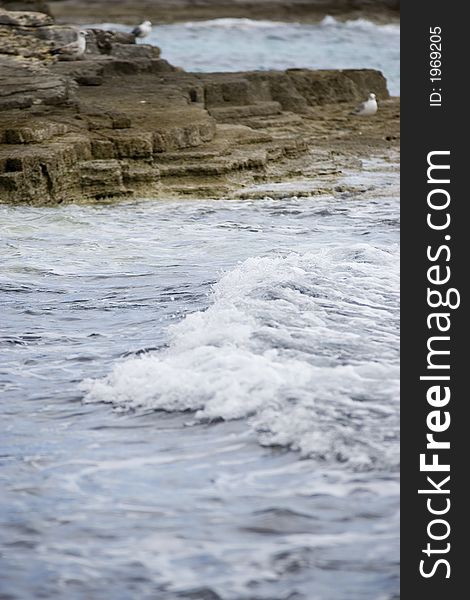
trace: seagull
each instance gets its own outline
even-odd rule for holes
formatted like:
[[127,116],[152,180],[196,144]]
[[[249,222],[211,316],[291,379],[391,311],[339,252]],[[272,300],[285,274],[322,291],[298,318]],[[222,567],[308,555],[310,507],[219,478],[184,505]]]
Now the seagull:
[[59,60],[75,60],[79,59],[84,55],[86,48],[86,40],[87,32],[82,30],[78,32],[77,40],[76,40],[64,46],[52,49],[50,52],[53,55],[58,56]]
[[152,24],[150,21],[146,20],[132,30],[132,34],[137,38],[142,38],[146,37],[151,33],[152,29]]
[[377,113],[378,107],[375,93],[370,93],[367,100],[358,105],[355,109],[351,114],[359,116],[371,116]]

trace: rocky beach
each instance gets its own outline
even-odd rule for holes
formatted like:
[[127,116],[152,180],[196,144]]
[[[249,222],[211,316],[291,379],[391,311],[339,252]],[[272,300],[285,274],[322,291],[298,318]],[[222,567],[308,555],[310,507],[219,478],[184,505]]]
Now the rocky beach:
[[[168,63],[159,47],[137,42],[130,33],[88,29],[86,54],[79,60],[59,61],[50,54],[53,48],[74,41],[78,30],[72,25],[58,24],[50,14],[27,11],[10,11],[0,8],[0,201],[12,203],[49,204],[140,196],[224,197],[228,194],[241,194],[255,183],[279,183],[302,175],[316,182],[310,191],[317,194],[335,189],[335,176],[364,156],[385,155],[396,150],[399,143],[399,99],[390,97],[383,74],[373,69],[264,71],[229,73],[190,73]],[[372,119],[351,118],[349,112],[373,89],[379,98],[380,110]],[[51,3],[54,12],[63,3]]]

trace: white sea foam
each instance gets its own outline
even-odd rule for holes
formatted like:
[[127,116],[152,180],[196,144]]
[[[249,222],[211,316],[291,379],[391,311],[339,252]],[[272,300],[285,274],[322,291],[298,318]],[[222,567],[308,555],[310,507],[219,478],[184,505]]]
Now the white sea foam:
[[105,379],[85,382],[86,402],[108,402],[125,409],[140,408],[170,411],[194,410],[197,420],[247,418],[263,444],[281,444],[322,460],[345,462],[355,469],[389,468],[397,465],[398,399],[397,315],[398,289],[398,250],[356,244],[349,248],[331,248],[304,254],[271,255],[251,258],[223,276],[213,289],[212,303],[208,309],[191,314],[169,329],[169,346],[165,350],[119,362]]
[[184,28],[194,28],[198,29],[207,27],[211,28],[230,29],[255,29],[276,28],[285,24],[284,22],[280,22],[268,20],[257,20],[246,18],[219,18],[210,20],[190,21],[184,22]]
[[353,29],[364,31],[379,31],[383,33],[398,34],[400,33],[400,25],[397,23],[377,24],[367,19],[361,18],[341,21],[330,15],[328,15],[321,21],[320,25],[324,27],[330,27],[345,28],[355,30]]
[[[280,27],[293,27],[306,28],[305,24],[297,22],[286,22],[260,19],[240,18],[220,18],[216,19],[183,22],[183,26],[187,29],[194,29],[211,28],[216,29],[259,30],[272,28],[276,29]],[[398,34],[400,31],[400,25],[395,23],[379,24],[364,18],[353,19],[342,21],[328,14],[319,24],[322,27],[332,27],[353,29],[365,31],[368,30],[373,30]]]

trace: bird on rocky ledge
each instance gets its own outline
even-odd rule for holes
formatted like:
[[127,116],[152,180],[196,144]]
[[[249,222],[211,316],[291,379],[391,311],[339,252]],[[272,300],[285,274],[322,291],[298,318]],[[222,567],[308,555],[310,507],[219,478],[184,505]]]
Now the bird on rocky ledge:
[[57,57],[61,60],[76,60],[81,58],[84,54],[86,50],[86,39],[87,33],[82,30],[78,32],[78,36],[76,40],[64,46],[52,49],[49,53]]
[[132,34],[137,38],[144,38],[148,36],[151,32],[152,30],[152,24],[150,21],[146,20],[132,30]]
[[378,107],[375,93],[370,93],[367,100],[358,105],[355,109],[351,114],[358,116],[371,116],[377,113]]

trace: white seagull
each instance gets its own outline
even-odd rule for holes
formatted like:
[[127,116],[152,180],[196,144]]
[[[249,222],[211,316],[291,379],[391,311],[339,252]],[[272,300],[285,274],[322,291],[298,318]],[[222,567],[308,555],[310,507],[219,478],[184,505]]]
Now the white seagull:
[[132,30],[132,34],[137,38],[142,38],[146,37],[151,33],[152,29],[152,24],[150,21],[146,20]]
[[76,60],[81,58],[84,54],[86,50],[86,38],[87,34],[86,31],[80,30],[78,34],[77,40],[74,41],[64,46],[52,49],[50,52],[53,55],[58,56],[59,60]]
[[377,113],[378,106],[375,93],[370,93],[367,100],[358,105],[355,109],[352,114],[359,116],[371,116]]

